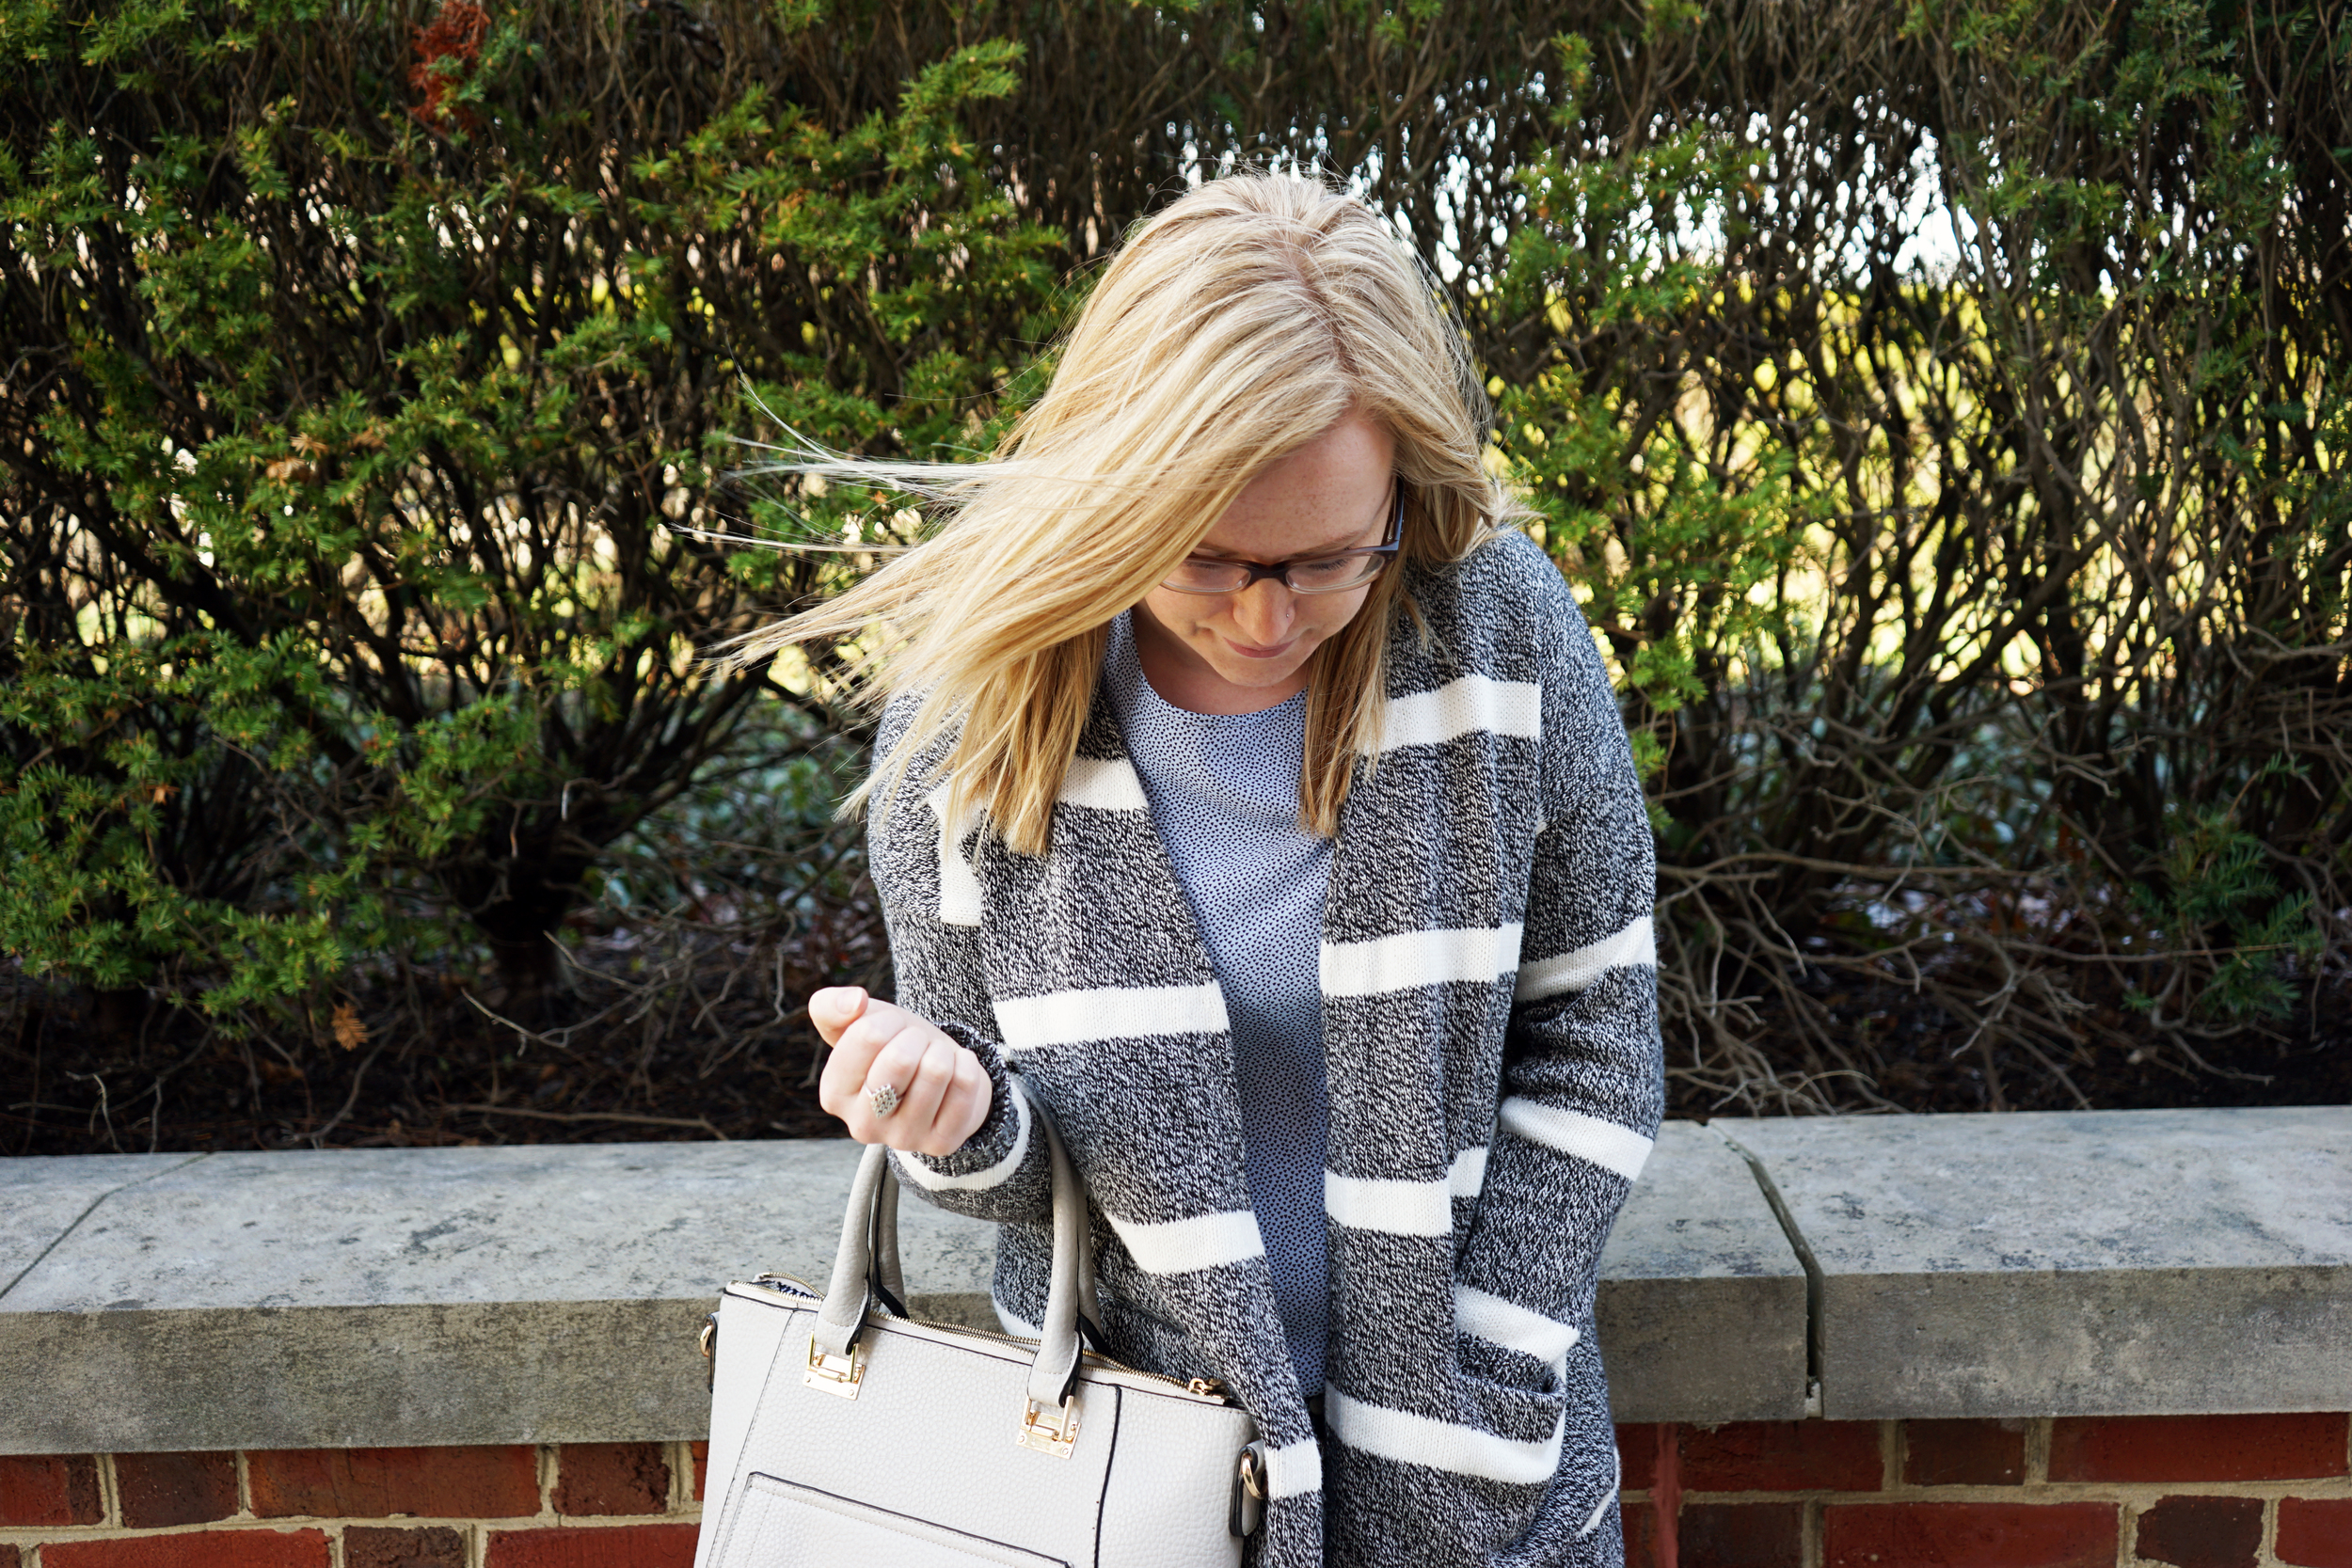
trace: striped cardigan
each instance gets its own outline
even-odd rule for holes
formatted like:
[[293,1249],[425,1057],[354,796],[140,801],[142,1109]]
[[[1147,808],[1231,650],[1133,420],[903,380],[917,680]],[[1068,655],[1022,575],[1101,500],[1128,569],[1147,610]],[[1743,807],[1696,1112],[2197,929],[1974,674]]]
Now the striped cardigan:
[[[943,1208],[1003,1223],[994,1289],[1000,1315],[1019,1333],[1041,1318],[1050,1245],[1047,1169],[1029,1107],[1048,1106],[1089,1189],[1109,1350],[1155,1371],[1223,1379],[1269,1440],[1272,1503],[1252,1560],[1265,1568],[1620,1563],[1615,1457],[1592,1318],[1598,1256],[1662,1114],[1662,1068],[1655,1008],[1654,848],[1628,744],[1602,664],[1560,574],[1526,537],[1505,532],[1457,564],[1412,577],[1427,640],[1401,615],[1391,644],[1384,750],[1352,787],[1333,855],[1319,958],[1330,1114],[1326,1187],[1331,1296],[1327,1417],[1335,1443],[1319,1448],[1295,1381],[1246,1180],[1228,1020],[1219,988],[1104,695],[1099,694],[1057,805],[1049,856],[1017,856],[976,821],[950,825],[913,788],[875,811],[870,861],[889,925],[900,1002],[976,1052],[995,1085],[989,1118],[951,1157],[898,1156],[903,1180]],[[886,712],[881,744],[893,745],[909,714],[903,700]]]

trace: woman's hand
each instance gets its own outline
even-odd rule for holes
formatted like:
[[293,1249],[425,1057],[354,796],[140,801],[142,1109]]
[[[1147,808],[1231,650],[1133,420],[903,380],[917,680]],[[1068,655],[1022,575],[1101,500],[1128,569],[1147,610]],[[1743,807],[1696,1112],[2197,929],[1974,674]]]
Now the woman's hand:
[[[818,990],[808,1000],[809,1018],[832,1050],[819,1080],[819,1105],[844,1121],[855,1140],[937,1157],[954,1153],[978,1129],[991,1109],[993,1086],[977,1056],[933,1025],[893,1004],[872,1000],[861,987]],[[877,1095],[889,1113],[880,1115]]]

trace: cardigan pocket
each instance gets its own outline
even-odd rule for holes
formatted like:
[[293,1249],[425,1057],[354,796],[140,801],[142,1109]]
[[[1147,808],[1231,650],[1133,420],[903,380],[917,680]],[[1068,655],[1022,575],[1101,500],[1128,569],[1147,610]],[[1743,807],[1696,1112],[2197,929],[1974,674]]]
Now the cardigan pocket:
[[1492,1435],[1488,1481],[1502,1484],[1470,1487],[1496,1513],[1487,1541],[1493,1563],[1585,1561],[1581,1551],[1570,1559],[1556,1556],[1566,1541],[1589,1539],[1604,1526],[1620,1482],[1613,1426],[1609,1418],[1605,1380],[1589,1340],[1579,1341],[1559,1363],[1546,1362],[1464,1334],[1458,1343],[1457,1390],[1465,1421]]

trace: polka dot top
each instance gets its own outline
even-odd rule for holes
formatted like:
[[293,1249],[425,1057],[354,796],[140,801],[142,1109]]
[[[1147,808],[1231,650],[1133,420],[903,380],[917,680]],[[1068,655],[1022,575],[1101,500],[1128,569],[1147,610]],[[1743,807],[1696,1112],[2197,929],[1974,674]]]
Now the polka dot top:
[[1311,1396],[1323,1388],[1328,1298],[1323,1181],[1327,1118],[1318,959],[1331,845],[1298,827],[1299,777],[1303,766],[1305,694],[1254,714],[1201,715],[1173,706],[1154,692],[1140,667],[1128,613],[1115,621],[1104,680],[1159,832],[1210,954],[1231,1019],[1248,1186],[1272,1269],[1277,1303],[1303,1393]]

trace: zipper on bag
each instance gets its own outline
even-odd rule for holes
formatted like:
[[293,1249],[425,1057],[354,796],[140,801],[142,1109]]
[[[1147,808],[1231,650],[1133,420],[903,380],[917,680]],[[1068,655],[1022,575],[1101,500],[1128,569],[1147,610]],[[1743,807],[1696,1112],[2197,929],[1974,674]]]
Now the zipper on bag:
[[[1236,1402],[1226,1390],[1222,1380],[1208,1378],[1182,1378],[1131,1366],[1090,1350],[1082,1352],[1082,1360],[1109,1370],[1162,1384],[1188,1397],[1225,1407],[1236,1407]],[[1039,1341],[993,1330],[911,1316],[900,1316],[878,1307],[879,1316],[935,1331],[972,1338],[1015,1349],[1034,1350]],[[821,1294],[797,1277],[770,1271],[740,1284],[783,1295],[821,1302]],[[703,1354],[708,1359],[715,1336],[715,1324],[707,1325],[703,1334]]]

